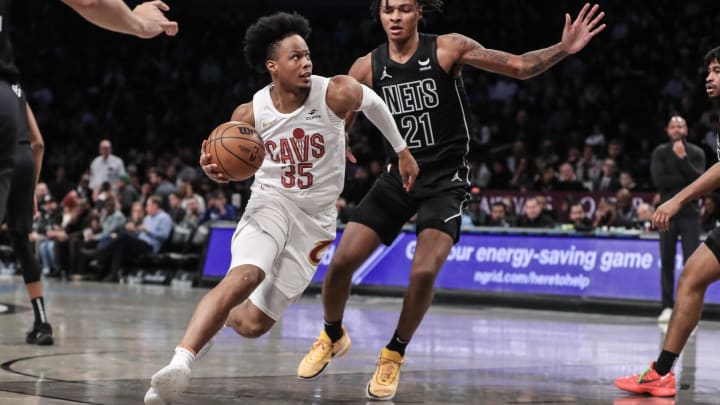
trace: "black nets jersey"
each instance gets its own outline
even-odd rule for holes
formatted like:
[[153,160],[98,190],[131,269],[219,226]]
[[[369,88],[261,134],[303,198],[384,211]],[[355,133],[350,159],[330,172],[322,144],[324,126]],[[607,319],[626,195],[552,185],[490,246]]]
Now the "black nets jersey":
[[461,77],[454,78],[444,71],[437,59],[437,35],[420,34],[420,42],[416,53],[403,65],[390,59],[387,42],[372,51],[372,80],[373,88],[384,100],[392,113],[399,129],[421,169],[430,167],[467,167],[466,157],[469,151],[469,136],[470,132],[469,107],[467,97]]
[[16,66],[10,39],[9,24],[10,15],[12,0],[0,0],[0,78],[10,82],[14,82],[18,80],[19,76],[18,70]]

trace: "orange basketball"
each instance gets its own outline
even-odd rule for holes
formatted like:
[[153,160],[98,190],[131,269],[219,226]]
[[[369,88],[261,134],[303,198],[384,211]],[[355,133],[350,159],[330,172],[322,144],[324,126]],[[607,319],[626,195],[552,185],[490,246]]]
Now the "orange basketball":
[[264,143],[255,128],[251,125],[244,122],[230,121],[219,125],[213,130],[207,141],[205,152],[211,155],[211,163],[217,164],[218,169],[230,180],[240,181],[252,177],[262,164],[265,154]]

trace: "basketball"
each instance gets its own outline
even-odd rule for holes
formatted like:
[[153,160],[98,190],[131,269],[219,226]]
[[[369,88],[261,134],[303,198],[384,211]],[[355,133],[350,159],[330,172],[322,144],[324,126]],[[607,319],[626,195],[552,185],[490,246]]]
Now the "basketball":
[[229,180],[240,181],[252,177],[262,164],[265,154],[263,141],[254,127],[244,122],[230,121],[219,125],[214,129],[208,138],[204,152],[210,154],[212,163],[216,164],[218,168]]

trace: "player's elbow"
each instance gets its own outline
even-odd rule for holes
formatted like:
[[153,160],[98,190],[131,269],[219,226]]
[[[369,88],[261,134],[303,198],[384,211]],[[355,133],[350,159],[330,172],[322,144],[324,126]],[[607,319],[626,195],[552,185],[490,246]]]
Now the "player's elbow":
[[521,57],[509,62],[509,69],[513,77],[520,80],[526,80],[531,78],[542,72],[538,65],[535,61],[527,60],[525,58]]
[[45,148],[44,142],[40,141],[38,142],[32,142],[31,144],[31,148],[33,152],[43,152]]

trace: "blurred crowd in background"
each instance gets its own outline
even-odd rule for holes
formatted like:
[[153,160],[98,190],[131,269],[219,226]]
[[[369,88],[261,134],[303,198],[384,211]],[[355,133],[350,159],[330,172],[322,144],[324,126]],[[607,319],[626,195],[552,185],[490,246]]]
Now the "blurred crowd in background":
[[[46,142],[45,159],[38,199],[41,214],[36,224],[38,239],[49,238],[57,231],[101,233],[105,219],[116,211],[123,214],[123,221],[141,221],[146,200],[153,194],[161,195],[163,207],[176,224],[238,219],[249,196],[249,181],[220,186],[206,179],[197,165],[201,142],[217,124],[228,120],[234,108],[264,86],[270,78],[252,72],[245,64],[242,41],[245,28],[260,16],[281,9],[302,12],[314,25],[310,43],[316,75],[345,74],[353,62],[385,40],[380,25],[369,17],[369,1],[320,2],[258,1],[237,2],[217,0],[172,2],[170,16],[181,23],[180,36],[144,42],[96,29],[56,2],[29,0],[18,6],[13,38],[22,80]],[[689,127],[688,141],[706,150],[708,166],[716,162],[716,134],[720,128],[718,100],[708,101],[704,91],[705,70],[701,60],[707,50],[718,45],[716,33],[720,18],[715,0],[655,1],[652,7],[638,0],[603,2],[608,28],[579,54],[571,56],[541,76],[522,82],[468,67],[464,68],[464,80],[471,106],[472,126],[470,159],[473,196],[464,219],[464,225],[542,227],[572,224],[577,230],[605,226],[646,229],[656,199],[649,168],[652,149],[668,139],[663,129],[672,113],[685,117]],[[574,16],[583,4],[576,1],[537,2],[517,0],[472,2],[448,0],[444,14],[426,15],[421,30],[430,33],[460,32],[489,47],[519,54],[559,42],[566,11]],[[359,163],[347,167],[346,187],[337,205],[343,222],[384,168],[385,153],[381,137],[368,122],[360,120],[350,132],[350,145]],[[709,228],[717,223],[718,196],[704,198],[703,223]],[[101,176],[91,171],[93,159],[112,154],[118,167]],[[502,196],[503,191],[524,192],[522,200]],[[560,194],[550,206],[547,195]]]

